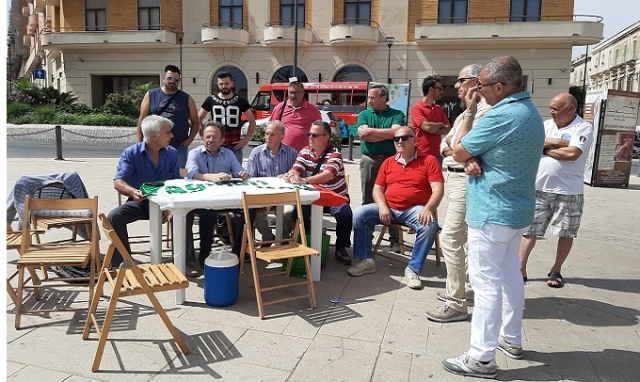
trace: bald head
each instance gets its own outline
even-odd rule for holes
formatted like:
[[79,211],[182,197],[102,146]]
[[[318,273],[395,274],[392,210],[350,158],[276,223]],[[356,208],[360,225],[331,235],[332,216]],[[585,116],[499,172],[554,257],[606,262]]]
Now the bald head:
[[550,113],[553,120],[557,127],[561,128],[567,126],[576,118],[577,102],[574,96],[568,93],[562,93],[553,97],[549,103]]

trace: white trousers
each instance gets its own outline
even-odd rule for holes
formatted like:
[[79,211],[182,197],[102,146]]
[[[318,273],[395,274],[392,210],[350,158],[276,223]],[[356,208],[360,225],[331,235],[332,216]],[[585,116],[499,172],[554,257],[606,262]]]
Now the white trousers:
[[481,229],[468,226],[468,263],[470,282],[475,294],[475,304],[472,317],[469,355],[475,359],[483,362],[495,359],[495,352],[499,335],[508,342],[519,346],[522,342],[521,334],[522,330],[521,326],[524,307],[524,285],[520,271],[519,258],[518,254],[521,238],[526,229],[520,229],[516,230],[505,226],[487,223]]

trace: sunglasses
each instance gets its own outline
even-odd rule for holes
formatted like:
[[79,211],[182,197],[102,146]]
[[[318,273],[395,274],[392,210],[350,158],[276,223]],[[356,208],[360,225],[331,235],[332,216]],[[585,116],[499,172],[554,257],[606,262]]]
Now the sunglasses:
[[315,138],[319,136],[324,136],[327,134],[319,134],[313,133],[309,133],[306,135],[310,138]]
[[443,91],[443,87],[434,87],[434,89],[436,89],[438,91]]
[[456,83],[461,85],[462,84],[466,81],[471,79],[475,79],[478,77],[465,77],[461,78],[458,78],[456,82]]
[[168,82],[179,82],[182,80],[178,77],[172,77],[170,76],[166,77],[166,79]]
[[415,138],[412,136],[408,135],[405,135],[401,136],[397,136],[393,138],[393,141],[397,143],[398,142],[403,141],[407,141],[411,138]]
[[476,87],[479,90],[477,91],[481,91],[484,87],[488,87],[493,86],[500,83],[500,84],[504,85],[504,83],[502,83],[498,81],[498,82],[489,83],[487,84],[483,84],[479,82],[478,83]]

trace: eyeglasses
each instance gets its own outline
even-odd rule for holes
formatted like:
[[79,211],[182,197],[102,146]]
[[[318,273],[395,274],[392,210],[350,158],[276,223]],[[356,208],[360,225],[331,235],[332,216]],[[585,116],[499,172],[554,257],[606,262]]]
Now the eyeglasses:
[[313,133],[309,133],[306,135],[310,138],[315,138],[319,136],[324,136],[327,134],[319,134]]
[[462,84],[466,81],[471,79],[475,79],[478,77],[461,77],[463,78],[458,78],[456,82],[456,83],[461,85]]
[[489,83],[487,84],[483,84],[479,82],[478,83],[476,86],[476,87],[480,92],[483,88],[484,87],[488,87],[493,86],[500,83],[500,84],[504,85],[504,84],[498,81],[498,82]]
[[408,135],[404,135],[402,136],[397,136],[393,138],[393,141],[397,143],[401,141],[407,141],[411,138],[415,138],[412,136]]
[[182,80],[178,77],[174,77],[168,76],[169,77],[165,77],[168,82],[179,82]]
[[436,89],[438,91],[443,91],[443,87],[439,86],[441,87],[434,87],[434,89]]

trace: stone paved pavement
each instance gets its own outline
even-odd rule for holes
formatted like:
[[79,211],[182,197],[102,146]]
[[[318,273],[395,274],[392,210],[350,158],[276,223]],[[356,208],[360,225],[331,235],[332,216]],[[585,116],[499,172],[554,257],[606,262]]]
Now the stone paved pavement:
[[[381,258],[377,264],[379,272],[359,278],[348,277],[345,267],[334,260],[332,248],[320,282],[315,284],[318,307],[310,311],[302,300],[267,308],[268,319],[259,320],[253,290],[246,284],[242,284],[238,303],[228,308],[211,308],[204,303],[202,280],[193,281],[187,291],[187,304],[176,307],[173,292],[159,293],[159,299],[193,351],[190,355],[182,356],[145,297],[124,299],[120,304],[99,373],[90,370],[97,343],[94,333],[87,342],[80,338],[86,314],[66,312],[24,317],[22,330],[14,330],[14,304],[6,303],[7,375],[9,381],[174,381],[178,380],[271,381],[460,381],[465,378],[446,373],[439,362],[445,357],[457,355],[468,348],[470,321],[440,324],[427,321],[423,312],[437,305],[436,292],[444,287],[445,267],[436,267],[431,253],[423,272],[425,289],[418,291],[410,290],[400,282],[405,262]],[[498,380],[521,381],[640,381],[640,258],[639,220],[640,178],[632,176],[629,189],[586,188],[586,206],[581,231],[563,271],[568,283],[562,290],[546,287],[546,275],[553,260],[556,241],[549,237],[539,242],[530,259],[523,327],[525,355],[522,360],[513,360],[497,353]],[[18,176],[75,170],[79,172],[91,195],[99,195],[100,211],[107,212],[116,205],[116,196],[110,184],[117,158],[80,158],[61,161],[12,157],[7,160],[7,192]],[[360,204],[358,163],[347,163],[345,168],[351,179],[350,188],[354,209]],[[135,223],[131,234],[147,231],[146,223]],[[15,269],[16,252],[10,251],[8,273]],[[440,206],[440,216],[444,216],[446,200]],[[334,297],[341,297],[342,303],[330,303]],[[104,239],[101,245],[103,254],[106,246]],[[635,160],[633,175],[638,172]]]

